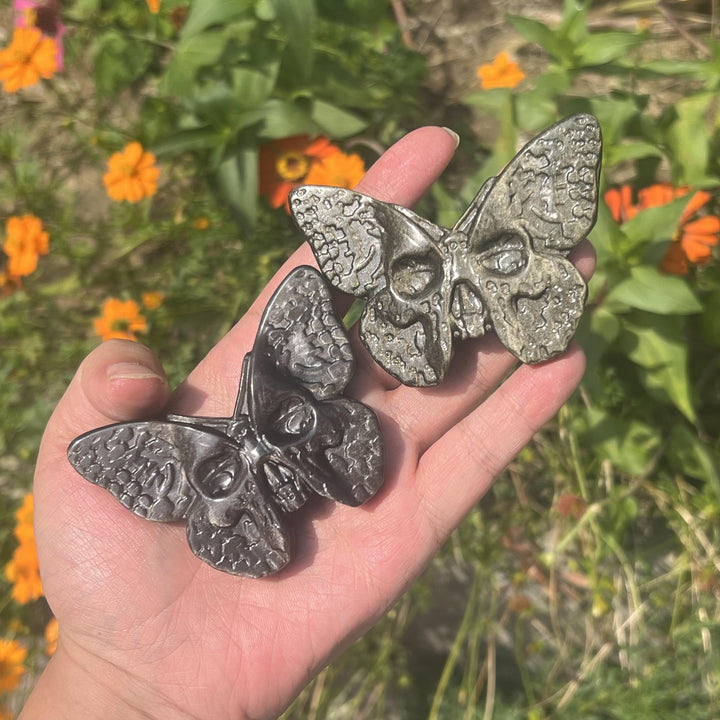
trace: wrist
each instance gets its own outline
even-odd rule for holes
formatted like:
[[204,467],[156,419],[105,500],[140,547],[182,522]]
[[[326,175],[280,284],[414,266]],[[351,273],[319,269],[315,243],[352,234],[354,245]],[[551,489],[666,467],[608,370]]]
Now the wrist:
[[55,720],[178,720],[195,720],[192,716],[171,705],[156,692],[144,685],[141,681],[110,663],[93,656],[88,656],[82,651],[71,653],[60,643],[24,707],[18,720],[39,720],[51,717]]

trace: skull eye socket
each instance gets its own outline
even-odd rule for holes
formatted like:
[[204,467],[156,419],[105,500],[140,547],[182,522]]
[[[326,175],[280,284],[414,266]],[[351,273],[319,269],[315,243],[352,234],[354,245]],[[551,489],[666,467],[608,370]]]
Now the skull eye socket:
[[312,432],[316,424],[316,413],[310,402],[302,396],[290,395],[282,399],[270,415],[268,419],[268,429],[265,434],[267,438],[273,445],[280,446],[301,442]]
[[231,494],[236,484],[242,477],[242,469],[236,458],[229,455],[216,455],[205,459],[198,465],[195,471],[195,480],[201,493],[210,499],[221,499]]
[[403,298],[411,300],[416,300],[427,295],[439,287],[442,281],[442,263],[435,253],[429,252],[423,255],[416,255],[400,257],[393,264],[390,271],[393,289]]
[[490,240],[478,257],[478,261],[483,269],[491,273],[502,276],[512,276],[517,275],[525,269],[529,261],[529,253],[525,239],[518,233],[506,232]]

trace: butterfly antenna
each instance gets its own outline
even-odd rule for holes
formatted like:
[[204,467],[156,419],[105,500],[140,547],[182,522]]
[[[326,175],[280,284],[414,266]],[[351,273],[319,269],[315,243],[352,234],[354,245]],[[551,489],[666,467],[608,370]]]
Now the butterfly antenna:
[[250,366],[252,358],[252,353],[247,353],[244,358],[237,397],[233,415],[234,419],[239,419],[243,415],[249,415],[249,402],[248,383],[250,382],[251,372]]

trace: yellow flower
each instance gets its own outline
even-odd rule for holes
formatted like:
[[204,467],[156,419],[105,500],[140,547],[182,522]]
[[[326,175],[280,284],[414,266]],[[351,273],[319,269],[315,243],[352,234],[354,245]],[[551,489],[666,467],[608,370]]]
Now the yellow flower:
[[153,310],[160,306],[165,298],[164,294],[158,291],[154,291],[142,294],[142,304],[149,310]]
[[338,151],[313,163],[304,181],[307,185],[322,185],[352,189],[358,184],[365,174],[364,162],[358,154],[348,154]]
[[54,616],[48,623],[44,632],[45,644],[45,650],[47,655],[52,656],[55,652],[57,648],[59,633],[59,627],[57,619]]
[[0,639],[0,693],[12,690],[18,686],[21,677],[25,672],[24,662],[27,655],[27,650],[20,644],[17,641]]
[[55,41],[51,38],[43,36],[41,30],[35,27],[16,27],[14,31],[10,46],[0,52],[0,79],[6,92],[15,92],[20,89],[37,84],[41,78],[50,79],[57,70],[57,49]]
[[19,217],[13,216],[6,221],[6,238],[2,248],[9,258],[6,271],[8,276],[16,278],[29,275],[37,268],[38,259],[40,254],[47,254],[49,250],[49,234],[43,230],[41,221],[33,215],[27,214]]
[[507,52],[502,52],[498,53],[491,63],[479,66],[477,70],[477,75],[481,82],[482,89],[503,88],[514,88],[525,78],[525,74],[515,62],[511,60]]
[[104,302],[101,316],[93,320],[95,333],[105,340],[116,338],[132,340],[136,340],[136,333],[147,331],[147,323],[145,317],[140,314],[138,304],[132,300],[122,301],[115,298],[110,298]]
[[123,151],[113,154],[108,160],[108,172],[102,177],[108,193],[113,200],[120,201],[126,200],[133,203],[155,194],[160,171],[155,165],[155,156],[151,153],[143,150],[142,145],[138,142],[130,142]]
[[37,554],[34,537],[31,541],[22,542],[15,550],[12,559],[5,567],[5,574],[8,580],[13,583],[12,596],[18,604],[25,604],[32,600],[36,600],[44,595],[39,571]]

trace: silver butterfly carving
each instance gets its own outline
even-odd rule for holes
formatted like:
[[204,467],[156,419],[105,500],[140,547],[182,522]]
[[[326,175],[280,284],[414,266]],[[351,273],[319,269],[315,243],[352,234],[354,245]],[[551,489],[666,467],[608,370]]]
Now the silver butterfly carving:
[[120,423],[93,430],[75,439],[68,448],[69,462],[88,480],[110,491],[119,501],[137,515],[154,521],[187,521],[188,544],[197,556],[221,571],[258,578],[279,570],[289,562],[292,548],[284,514],[301,508],[312,491],[355,507],[375,494],[383,482],[382,440],[376,415],[363,404],[340,395],[352,375],[354,362],[348,338],[332,304],[328,285],[316,269],[303,265],[289,274],[266,306],[252,350],[245,356],[235,410],[231,419],[169,415],[165,419]]
[[381,202],[350,190],[316,186],[300,186],[290,194],[291,213],[311,245],[322,272],[336,288],[366,300],[359,327],[361,340],[377,362],[394,377],[409,386],[431,386],[440,383],[449,365],[454,339],[477,338],[493,330],[508,349],[524,363],[538,363],[565,351],[581,318],[587,291],[584,281],[566,256],[590,231],[596,220],[602,145],[600,127],[593,115],[581,114],[566,118],[538,135],[522,148],[498,176],[487,180],[465,213],[452,229],[439,227],[402,206]]

